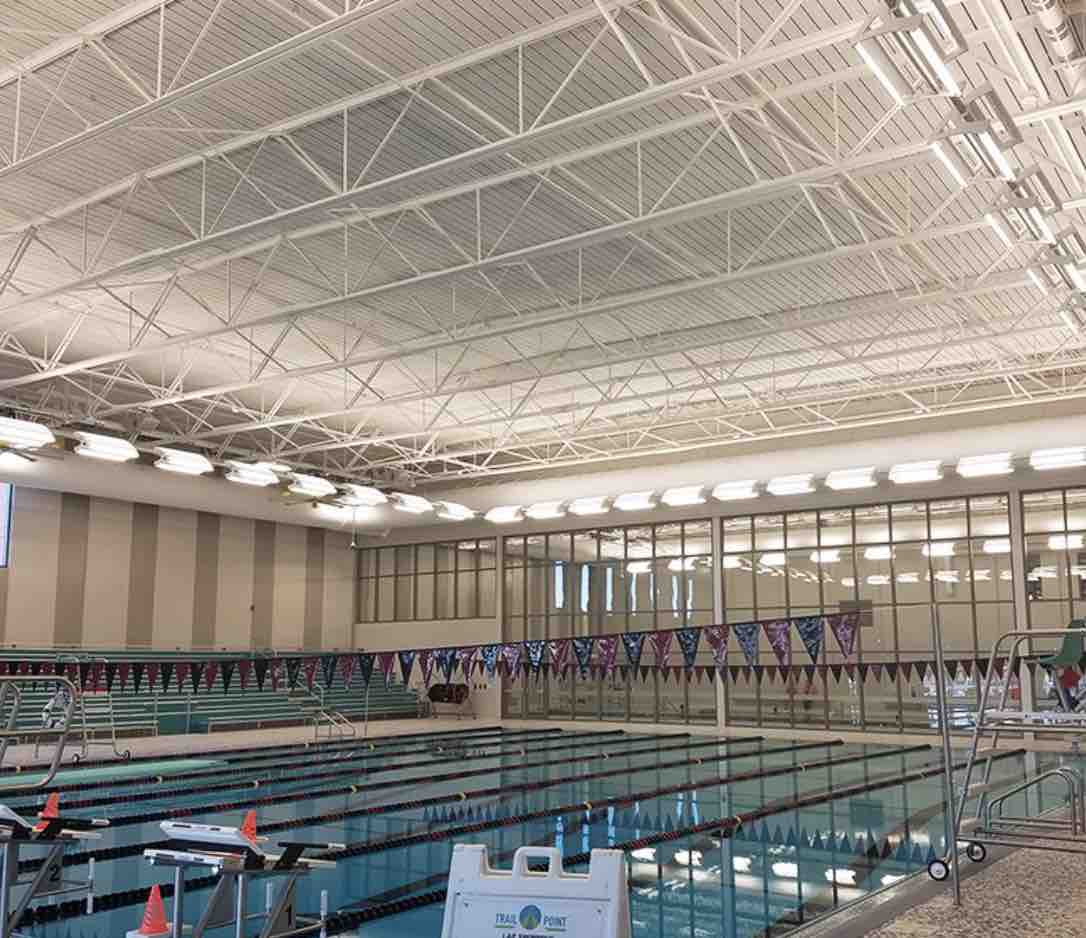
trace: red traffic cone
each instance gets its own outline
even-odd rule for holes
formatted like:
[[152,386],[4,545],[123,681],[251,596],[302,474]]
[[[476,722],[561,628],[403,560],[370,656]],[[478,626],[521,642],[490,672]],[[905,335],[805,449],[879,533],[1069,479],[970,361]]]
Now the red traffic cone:
[[256,842],[257,836],[256,815],[255,810],[251,809],[246,814],[240,829],[242,835],[251,841]]
[[166,918],[159,885],[155,884],[151,889],[145,907],[143,918],[139,929],[127,931],[126,938],[149,938],[149,936],[165,936],[171,934],[171,927]]
[[51,819],[55,819],[59,817],[59,794],[54,792],[48,796],[45,806],[39,814],[40,821],[34,825],[34,830],[37,831],[43,830],[47,825],[47,821]]

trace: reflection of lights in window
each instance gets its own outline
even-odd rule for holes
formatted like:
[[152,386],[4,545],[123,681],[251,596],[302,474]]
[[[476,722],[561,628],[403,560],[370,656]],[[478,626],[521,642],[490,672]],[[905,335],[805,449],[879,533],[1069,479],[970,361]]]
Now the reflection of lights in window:
[[810,555],[810,560],[816,564],[837,563],[840,559],[840,551],[834,547],[830,549],[824,549],[813,551]]
[[734,856],[732,862],[734,871],[741,873],[750,873],[752,861],[750,857],[740,856]]
[[955,547],[955,543],[950,541],[945,542],[932,542],[924,544],[922,548],[922,552],[924,556],[933,557],[948,557],[954,555]]
[[783,878],[789,878],[794,879],[798,877],[798,865],[793,862],[777,862],[772,864],[771,869],[774,875]]
[[642,561],[633,561],[627,564],[627,573],[634,575],[651,573],[652,569],[651,561],[644,560]]
[[730,556],[726,555],[722,557],[722,567],[725,569],[738,569],[743,567],[743,558],[736,556]]
[[1027,579],[1031,580],[1050,579],[1054,579],[1059,577],[1055,566],[1038,566],[1030,571],[1027,575]]
[[933,576],[936,581],[950,583],[959,583],[959,574],[957,571],[947,570],[940,570],[934,572]]
[[982,551],[986,554],[1009,554],[1011,550],[1010,539],[986,539],[982,545]]
[[869,560],[890,560],[893,556],[893,549],[887,545],[878,545],[867,547],[864,552],[864,559]]
[[973,571],[971,579],[975,582],[986,582],[991,581],[991,571],[988,569],[976,569]]
[[674,558],[668,562],[668,570],[671,572],[677,572],[690,571],[694,569],[696,564],[696,558],[692,557],[686,558]]
[[1010,570],[1002,570],[999,575],[999,579],[1003,581],[1009,581],[1013,579],[1013,572]]
[[866,580],[867,584],[873,586],[885,586],[890,584],[891,579],[888,575],[880,574],[875,574],[873,575],[869,575]]
[[685,866],[702,866],[703,855],[701,851],[693,850],[677,850],[674,854],[674,861],[679,864]]
[[824,874],[827,881],[834,882],[839,885],[850,886],[855,886],[855,871],[847,868],[835,868],[826,870]]
[[561,562],[553,562],[554,586],[554,603],[556,609],[563,609],[565,605],[565,565]]
[[896,582],[903,584],[915,584],[919,582],[919,574],[916,572],[903,572],[896,575]]
[[905,875],[884,874],[881,879],[881,885],[886,886],[892,885],[904,879]]
[[1051,550],[1068,550],[1081,549],[1083,546],[1083,536],[1080,534],[1073,534],[1069,535],[1053,535],[1048,538],[1048,548]]
[[761,564],[771,567],[777,567],[784,566],[786,561],[784,552],[771,552],[769,553],[763,553],[759,559]]
[[655,848],[647,847],[645,848],[640,848],[631,852],[631,856],[638,860],[646,862],[655,862],[656,856]]
[[856,583],[855,578],[851,577],[843,577],[840,582],[842,586],[849,589],[854,588]]

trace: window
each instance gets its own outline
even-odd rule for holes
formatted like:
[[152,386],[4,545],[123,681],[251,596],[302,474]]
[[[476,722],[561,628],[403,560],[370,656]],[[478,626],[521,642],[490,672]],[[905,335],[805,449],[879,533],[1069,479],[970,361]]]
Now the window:
[[9,566],[12,528],[12,508],[14,493],[14,487],[10,484],[0,484],[0,568],[5,568]]
[[497,576],[496,563],[496,543],[494,539],[473,539],[446,543],[410,545],[364,549],[359,556],[359,617],[362,622],[383,621],[438,620],[493,617],[495,613]]

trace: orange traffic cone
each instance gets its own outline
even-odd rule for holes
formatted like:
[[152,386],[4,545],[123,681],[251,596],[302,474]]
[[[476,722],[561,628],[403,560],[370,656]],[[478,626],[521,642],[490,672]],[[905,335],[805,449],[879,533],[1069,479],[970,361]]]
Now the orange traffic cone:
[[256,815],[255,810],[251,809],[247,813],[244,818],[240,831],[245,837],[251,841],[256,842],[257,836]]
[[139,929],[127,931],[126,938],[150,938],[150,936],[165,936],[171,934],[171,928],[166,918],[159,885],[155,884],[151,889],[146,904],[142,921]]
[[45,806],[39,814],[40,821],[34,825],[34,830],[37,831],[43,830],[47,825],[47,821],[51,819],[55,819],[59,817],[59,794],[54,792],[48,796]]

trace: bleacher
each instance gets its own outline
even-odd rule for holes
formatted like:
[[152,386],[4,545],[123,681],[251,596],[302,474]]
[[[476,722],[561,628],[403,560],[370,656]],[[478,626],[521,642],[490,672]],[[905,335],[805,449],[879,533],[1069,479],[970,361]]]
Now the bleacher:
[[[316,724],[329,721],[329,710],[337,720],[358,721],[369,720],[416,718],[421,714],[418,694],[395,681],[387,687],[381,677],[375,674],[368,693],[357,679],[350,688],[344,687],[338,673],[328,689],[317,678],[311,693],[303,676],[292,690],[286,686],[286,676],[275,690],[269,677],[260,689],[252,675],[244,690],[237,672],[226,691],[219,676],[210,691],[202,685],[194,694],[189,681],[178,691],[176,677],[168,690],[149,689],[146,677],[138,694],[130,683],[122,690],[116,684],[111,692],[88,690],[81,697],[89,736],[98,740],[138,735],[159,735]],[[23,699],[15,729],[29,731],[41,728],[42,711],[53,692],[52,675],[42,674],[32,686],[23,685]],[[103,662],[112,660],[139,661],[192,660],[192,652],[125,651],[63,656],[64,661]],[[0,650],[0,661],[58,661],[56,651],[31,649],[7,650]],[[219,653],[212,656],[220,661],[249,656],[242,653]],[[73,739],[80,730],[78,724],[73,727]],[[9,711],[2,713],[5,723]]]

